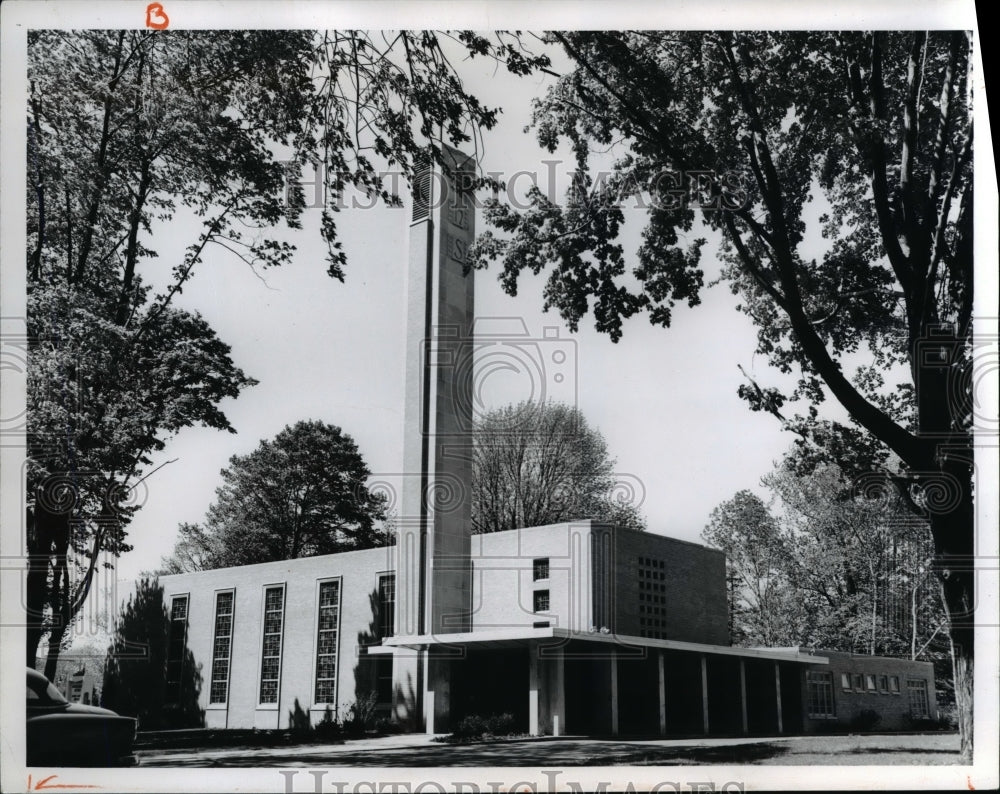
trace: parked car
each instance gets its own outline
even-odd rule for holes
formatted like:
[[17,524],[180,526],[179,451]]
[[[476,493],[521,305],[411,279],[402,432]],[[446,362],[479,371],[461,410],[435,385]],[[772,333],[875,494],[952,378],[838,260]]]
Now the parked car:
[[136,765],[137,761],[132,751],[137,729],[137,720],[131,717],[121,716],[108,709],[69,702],[63,695],[45,676],[27,667],[26,724],[27,766],[94,766],[103,767]]

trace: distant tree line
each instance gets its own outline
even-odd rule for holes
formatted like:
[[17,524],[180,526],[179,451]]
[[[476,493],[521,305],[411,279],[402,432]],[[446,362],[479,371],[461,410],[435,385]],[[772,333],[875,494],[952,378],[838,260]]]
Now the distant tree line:
[[761,481],[772,496],[770,505],[749,490],[741,491],[714,509],[702,536],[707,543],[726,552],[731,634],[733,644],[776,646],[799,645],[858,653],[930,659],[947,651],[947,624],[939,585],[932,568],[934,551],[929,527],[906,508],[897,495],[880,490],[874,493],[859,492],[835,466],[821,466],[807,476],[798,476],[786,461]]
[[[173,553],[162,562],[163,573],[178,573],[369,548],[394,543],[393,516],[387,512],[385,495],[371,492],[366,484],[371,473],[352,438],[337,427],[316,421],[301,421],[260,444],[251,454],[234,456],[220,474],[222,482],[202,524],[181,523]],[[523,403],[490,411],[476,420],[473,438],[472,532],[483,533],[589,518],[606,521],[630,529],[645,529],[645,520],[634,501],[618,497],[613,461],[601,433],[589,426],[579,409],[567,405]]]

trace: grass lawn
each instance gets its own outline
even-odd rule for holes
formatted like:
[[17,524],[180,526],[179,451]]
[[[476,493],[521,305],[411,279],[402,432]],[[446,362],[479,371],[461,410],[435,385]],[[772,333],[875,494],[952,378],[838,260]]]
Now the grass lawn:
[[954,732],[917,735],[866,735],[797,737],[793,739],[729,745],[710,744],[680,747],[647,747],[630,752],[608,755],[596,754],[585,759],[582,763],[589,766],[610,765],[703,765],[707,764],[828,766],[835,765],[949,765],[958,763],[959,737]]

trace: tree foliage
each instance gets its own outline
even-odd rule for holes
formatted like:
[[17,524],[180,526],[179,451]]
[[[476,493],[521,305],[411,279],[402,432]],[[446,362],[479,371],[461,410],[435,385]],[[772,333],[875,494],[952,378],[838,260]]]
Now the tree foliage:
[[165,562],[166,572],[174,573],[297,558],[379,546],[389,542],[381,522],[385,519],[385,498],[370,492],[365,483],[371,474],[352,438],[338,427],[317,421],[301,421],[277,434],[273,440],[264,440],[250,455],[234,455],[221,474],[223,484],[216,490],[216,499],[208,511],[204,526],[183,524],[173,556]]
[[[800,462],[808,467],[831,461],[876,489],[896,487],[914,513],[929,520],[962,680],[973,649],[972,360],[973,255],[972,125],[969,97],[970,38],[966,32],[777,32],[589,31],[549,34],[548,41],[564,50],[573,66],[535,105],[534,124],[540,144],[552,151],[561,140],[571,144],[577,161],[573,181],[562,205],[533,189],[529,209],[519,212],[494,200],[486,218],[501,234],[486,233],[475,251],[479,267],[499,259],[503,286],[514,294],[521,272],[549,270],[543,299],[574,327],[592,309],[597,328],[618,340],[629,317],[645,312],[653,324],[669,326],[676,303],[698,304],[705,283],[699,234],[716,234],[722,249],[721,277],[757,326],[758,351],[778,370],[798,377],[790,393],[751,382],[739,391],[753,410],[768,410],[800,437]],[[620,199],[640,197],[648,219],[630,274],[619,238],[624,219]],[[823,417],[820,408],[831,395],[851,416],[848,425]],[[592,166],[610,149],[620,154],[610,171],[595,176]],[[788,417],[782,409],[797,399],[806,403],[805,413]],[[971,714],[971,684],[962,684],[966,706]],[[963,730],[963,752],[970,752],[970,730]]]
[[896,493],[885,499],[857,492],[837,467],[826,465],[799,477],[787,460],[761,481],[773,495],[771,508],[750,491],[741,491],[715,509],[702,536],[707,543],[726,552],[731,585],[732,641],[739,645],[797,645],[856,653],[934,659],[946,646],[945,621],[939,585],[932,573],[933,547],[927,522],[915,518]]
[[732,644],[747,646],[785,646],[799,644],[796,604],[785,567],[788,555],[781,532],[776,521],[760,498],[744,489],[715,508],[702,535],[706,543],[726,553],[730,608],[730,635]]
[[606,521],[631,529],[645,529],[645,520],[636,504],[617,487],[613,463],[602,435],[588,424],[579,409],[559,403],[540,404],[525,402],[493,410],[477,418],[474,430],[472,516],[474,533],[484,533],[589,518]]
[[[306,200],[296,178],[299,168],[323,166],[326,192],[321,225],[330,276],[343,280],[347,259],[337,239],[336,213],[340,197],[349,187],[395,204],[395,187],[383,184],[381,167],[410,172],[417,156],[439,160],[443,143],[464,144],[495,123],[497,113],[464,90],[438,35],[431,32],[191,31],[50,31],[29,32],[27,132],[28,416],[28,663],[32,665],[42,636],[49,634],[48,672],[53,671],[66,631],[87,598],[99,560],[129,551],[128,522],[141,501],[140,479],[149,474],[150,457],[178,430],[194,425],[233,430],[218,404],[253,383],[230,359],[230,350],[198,314],[176,308],[174,300],[197,271],[218,256],[236,256],[255,270],[289,263],[296,251],[279,225],[298,230]],[[548,63],[521,50],[516,36],[485,37],[465,32],[451,37],[471,57],[490,57],[519,75]],[[154,240],[183,228],[193,229],[180,258],[160,263]]]
[[[203,727],[203,710],[198,706],[202,682],[201,667],[196,662],[183,636],[172,652],[170,646],[170,617],[164,604],[163,589],[155,578],[144,578],[137,583],[136,588],[122,611],[106,656],[102,690],[102,706],[139,719],[140,730],[149,730]],[[175,660],[167,659],[171,652],[178,654]],[[170,680],[172,675],[180,676],[176,681]]]

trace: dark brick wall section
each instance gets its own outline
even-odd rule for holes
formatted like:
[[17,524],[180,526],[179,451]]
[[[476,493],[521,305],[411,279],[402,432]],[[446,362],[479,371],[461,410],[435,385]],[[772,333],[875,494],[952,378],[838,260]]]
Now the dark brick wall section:
[[696,544],[647,532],[620,529],[615,532],[614,553],[611,563],[614,570],[614,626],[609,628],[624,635],[723,645],[729,645],[727,604],[725,582],[725,555],[720,551]]
[[[828,730],[834,727],[838,730],[849,728],[857,730],[907,730],[920,726],[919,708],[915,708],[921,701],[920,695],[913,697],[916,703],[911,705],[910,682],[922,682],[926,692],[926,719],[934,719],[938,717],[933,664],[929,662],[855,654],[817,649],[816,654],[829,660],[829,666],[816,666],[813,670],[830,672],[832,681],[835,717],[813,718],[808,715],[808,691],[807,676],[803,675],[803,702],[806,706],[805,730],[810,733]],[[863,712],[872,712],[880,718],[874,725],[868,723]],[[849,688],[845,688],[842,676],[849,676]],[[874,690],[870,687],[874,676]]]

